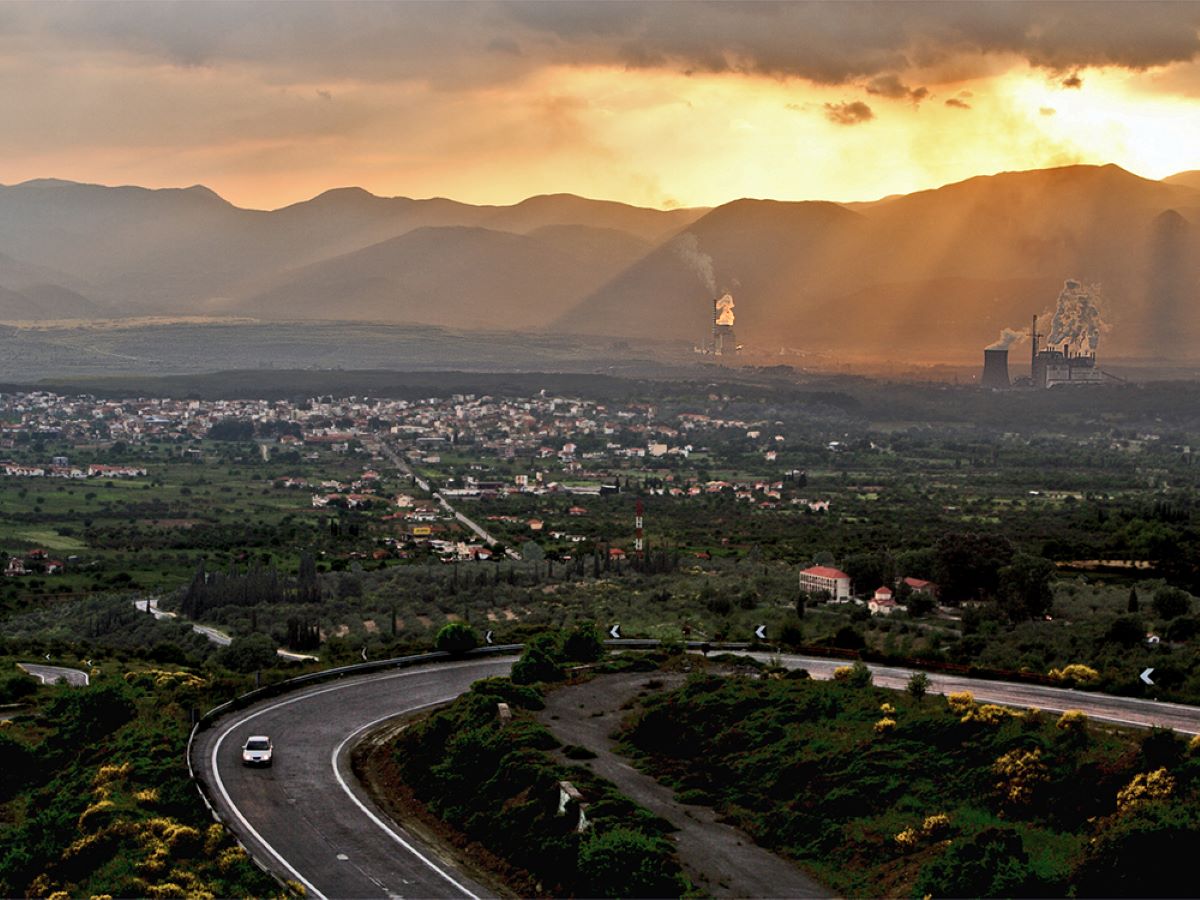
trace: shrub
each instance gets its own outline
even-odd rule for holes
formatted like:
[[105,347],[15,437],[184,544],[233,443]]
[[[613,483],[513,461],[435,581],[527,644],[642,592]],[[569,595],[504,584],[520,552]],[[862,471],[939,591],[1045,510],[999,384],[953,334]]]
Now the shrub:
[[1061,714],[1060,718],[1056,721],[1056,728],[1069,733],[1086,733],[1087,730],[1088,720],[1087,714],[1080,710],[1067,710]]
[[522,655],[513,666],[511,676],[513,682],[519,684],[530,684],[549,681],[559,681],[564,678],[563,667],[563,657],[555,635],[545,633],[536,636],[528,642]]
[[1126,787],[1119,791],[1116,800],[1118,812],[1124,812],[1136,805],[1147,801],[1168,799],[1174,791],[1175,781],[1164,767],[1151,772],[1137,774]]
[[578,853],[578,867],[585,896],[602,897],[665,897],[680,896],[684,886],[676,868],[671,865],[669,845],[662,839],[623,827],[616,827],[603,832],[593,832],[581,843]]
[[855,688],[865,688],[872,684],[872,675],[870,669],[860,660],[849,666],[838,667],[834,671],[833,676],[835,680]]
[[1040,749],[1028,750],[1017,748],[1003,755],[994,762],[992,772],[1000,777],[996,784],[997,789],[1007,803],[1014,805],[1028,805],[1033,799],[1036,788],[1048,781],[1047,768],[1041,760]]
[[237,672],[248,673],[274,665],[278,659],[274,643],[266,634],[251,634],[234,637],[231,643],[219,655],[220,662],[226,667]]
[[925,672],[914,672],[909,678],[906,686],[906,690],[913,699],[919,702],[923,700],[928,691],[930,684],[930,680],[928,676]]
[[987,725],[997,725],[1013,717],[1019,717],[1020,713],[1005,707],[995,704],[973,705],[963,716],[961,720],[963,723],[976,722]]
[[875,722],[874,729],[876,735],[883,735],[889,733],[895,729],[897,723],[894,719],[885,717]]
[[946,698],[949,709],[956,715],[963,716],[967,714],[975,705],[973,695],[969,692],[964,691],[949,694]]
[[1194,804],[1176,803],[1136,803],[1125,813],[1107,820],[1108,826],[1086,844],[1085,854],[1076,867],[1072,877],[1077,897],[1186,897],[1196,895],[1195,870],[1196,833],[1200,832],[1200,812]]
[[1038,889],[1037,879],[1030,865],[1019,834],[1009,828],[987,828],[965,840],[955,840],[943,854],[923,869],[918,877],[915,894],[956,897],[977,897],[1047,895],[1053,892]]
[[37,684],[31,677],[21,674],[11,673],[0,677],[0,704],[10,704],[20,702],[37,691]]
[[478,637],[474,629],[465,623],[459,622],[450,622],[440,628],[435,638],[435,646],[437,650],[454,654],[462,654],[478,646]]
[[1167,586],[1156,591],[1152,600],[1152,606],[1157,616],[1165,620],[1173,619],[1186,614],[1190,611],[1192,598],[1190,594],[1182,590]]
[[1056,681],[1071,685],[1084,686],[1094,684],[1100,680],[1100,673],[1093,668],[1080,664],[1070,664],[1060,669],[1052,667],[1047,676]]
[[567,636],[563,644],[563,654],[567,660],[585,663],[597,661],[602,658],[605,652],[605,647],[599,631],[593,623],[577,625]]

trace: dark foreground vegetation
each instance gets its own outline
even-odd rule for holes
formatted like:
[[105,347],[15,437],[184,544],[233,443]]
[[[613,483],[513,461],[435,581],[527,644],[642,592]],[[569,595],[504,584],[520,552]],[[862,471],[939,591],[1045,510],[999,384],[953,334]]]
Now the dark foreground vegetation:
[[1194,897],[1194,848],[1200,845],[1200,738],[1189,742],[1169,731],[1132,732],[1088,721],[1078,712],[1057,716],[975,703],[968,693],[935,698],[872,688],[866,669],[853,666],[832,683],[791,676],[776,679],[696,675],[680,690],[648,698],[626,729],[623,745],[646,768],[675,787],[682,802],[712,805],[763,844],[800,861],[837,892],[849,896],[1071,896]]
[[0,896],[230,897],[276,895],[280,887],[256,868],[223,827],[212,822],[188,776],[184,751],[194,708],[206,708],[241,687],[236,682],[178,667],[135,662],[121,675],[95,671],[89,688],[41,687],[15,670],[13,657],[0,655],[0,703],[21,703],[12,720],[0,723]]

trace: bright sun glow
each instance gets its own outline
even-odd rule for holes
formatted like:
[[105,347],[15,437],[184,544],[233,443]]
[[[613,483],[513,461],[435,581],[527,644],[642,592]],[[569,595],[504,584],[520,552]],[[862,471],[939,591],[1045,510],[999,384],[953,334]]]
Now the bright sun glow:
[[1029,72],[1011,75],[999,82],[1001,91],[1050,141],[1076,149],[1083,162],[1114,163],[1147,178],[1160,178],[1197,166],[1196,148],[1200,146],[1200,104],[1193,99],[1153,93],[1147,90],[1148,76],[1121,70],[1090,70],[1082,72],[1083,89],[1064,89],[1041,73]]

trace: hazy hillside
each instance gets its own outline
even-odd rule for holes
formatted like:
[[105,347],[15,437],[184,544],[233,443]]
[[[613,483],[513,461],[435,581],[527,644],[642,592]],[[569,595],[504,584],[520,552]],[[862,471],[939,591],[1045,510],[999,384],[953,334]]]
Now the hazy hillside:
[[1200,170],[1189,170],[1172,175],[1161,180],[1165,183],[1200,189]]
[[710,210],[654,210],[560,194],[534,197],[509,207],[474,206],[445,199],[385,198],[347,187],[271,212],[238,209],[203,187],[174,190],[115,188],[42,180],[0,189],[0,317],[10,319],[193,313],[253,315],[268,319],[350,319],[471,328],[535,327],[597,335],[640,336],[703,343],[710,329],[713,297],[727,291],[735,296],[736,336],[751,350],[772,353],[784,347],[857,358],[962,360],[972,358],[1004,328],[1026,328],[1031,315],[1049,312],[1065,278],[1102,285],[1104,295],[1101,355],[1195,357],[1200,346],[1200,192],[1195,171],[1152,182],[1113,166],[1075,166],[974,178],[940,188],[857,205],[741,199]]
[[[793,307],[807,280],[824,278],[833,253],[864,225],[860,216],[832,203],[786,203],[774,201],[742,200],[715,209],[689,227],[685,234],[659,247],[559,320],[559,328],[593,333],[680,337],[701,342],[711,324],[713,298],[729,290],[737,301],[738,334],[756,332],[769,333],[775,328],[771,320]],[[744,298],[773,297],[769,304]]]
[[862,356],[959,358],[975,354],[1005,327],[1026,327],[1032,315],[1050,311],[1065,278],[1101,284],[1106,298],[1102,353],[1192,355],[1200,340],[1200,313],[1195,304],[1200,276],[1199,190],[1140,178],[1113,166],[1077,166],[985,177],[849,209],[828,204],[783,204],[743,200],[717,208],[685,230],[685,235],[652,253],[562,318],[559,327],[625,335],[652,332],[701,342],[710,325],[712,290],[693,274],[685,247],[689,241],[712,262],[716,292],[729,290],[735,296],[738,340],[768,351],[784,346]]
[[556,194],[533,197],[510,207],[501,207],[482,221],[486,226],[494,229],[525,233],[547,225],[584,224],[623,231],[654,243],[685,227],[705,213],[704,209],[681,209],[666,211],[635,207],[617,202],[592,200],[569,194]]
[[[531,232],[546,226],[574,225],[622,230],[638,241],[677,230],[703,211],[659,211],[563,195],[534,198],[512,207],[473,206],[444,199],[379,198],[355,187],[328,191],[308,201],[269,212],[238,209],[205,188],[152,190],[136,187],[107,187],[54,180],[41,180],[0,187],[0,250],[15,263],[62,272],[61,285],[72,288],[71,280],[88,283],[88,298],[113,307],[113,314],[186,313],[228,309],[276,284],[282,273],[359,250],[419,228],[484,225],[495,231]],[[386,306],[371,313],[372,317],[387,316]]]
[[[289,273],[280,284],[240,305],[242,311],[265,318],[370,319],[475,328],[541,327],[599,285],[645,245],[635,239],[596,229],[586,234],[554,226],[548,236],[521,235],[480,228],[453,227],[421,228],[393,239]],[[579,255],[570,251],[572,241]]]

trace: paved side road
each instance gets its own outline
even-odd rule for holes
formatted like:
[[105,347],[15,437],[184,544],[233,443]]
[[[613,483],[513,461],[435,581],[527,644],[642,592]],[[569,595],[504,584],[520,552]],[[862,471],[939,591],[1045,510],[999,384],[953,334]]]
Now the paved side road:
[[[266,701],[219,719],[214,726],[198,734],[192,750],[192,765],[204,779],[222,820],[236,833],[254,856],[280,876],[301,883],[310,898],[482,897],[488,892],[429,847],[389,820],[369,799],[350,770],[349,753],[358,737],[385,720],[453,699],[477,679],[509,673],[512,657],[492,657],[430,667],[385,672],[321,685]],[[268,734],[275,744],[274,763],[269,769],[247,769],[240,764],[240,747],[250,734]]]
[[81,670],[70,668],[28,663],[19,663],[18,667],[30,675],[39,679],[45,685],[64,683],[73,686],[87,686],[89,682],[89,674]]
[[580,745],[598,754],[595,759],[580,762],[562,758],[566,764],[580,765],[613,782],[627,796],[673,824],[678,829],[666,838],[674,844],[686,874],[705,896],[717,898],[826,898],[832,893],[791,862],[757,845],[754,840],[735,827],[722,823],[713,807],[697,805],[687,806],[677,800],[674,790],[631,766],[630,762],[616,752],[616,742],[611,735],[625,714],[625,704],[649,683],[657,682],[668,690],[683,684],[686,676],[639,673],[607,675],[582,683],[560,688],[546,695],[546,708],[535,716],[564,744]]

